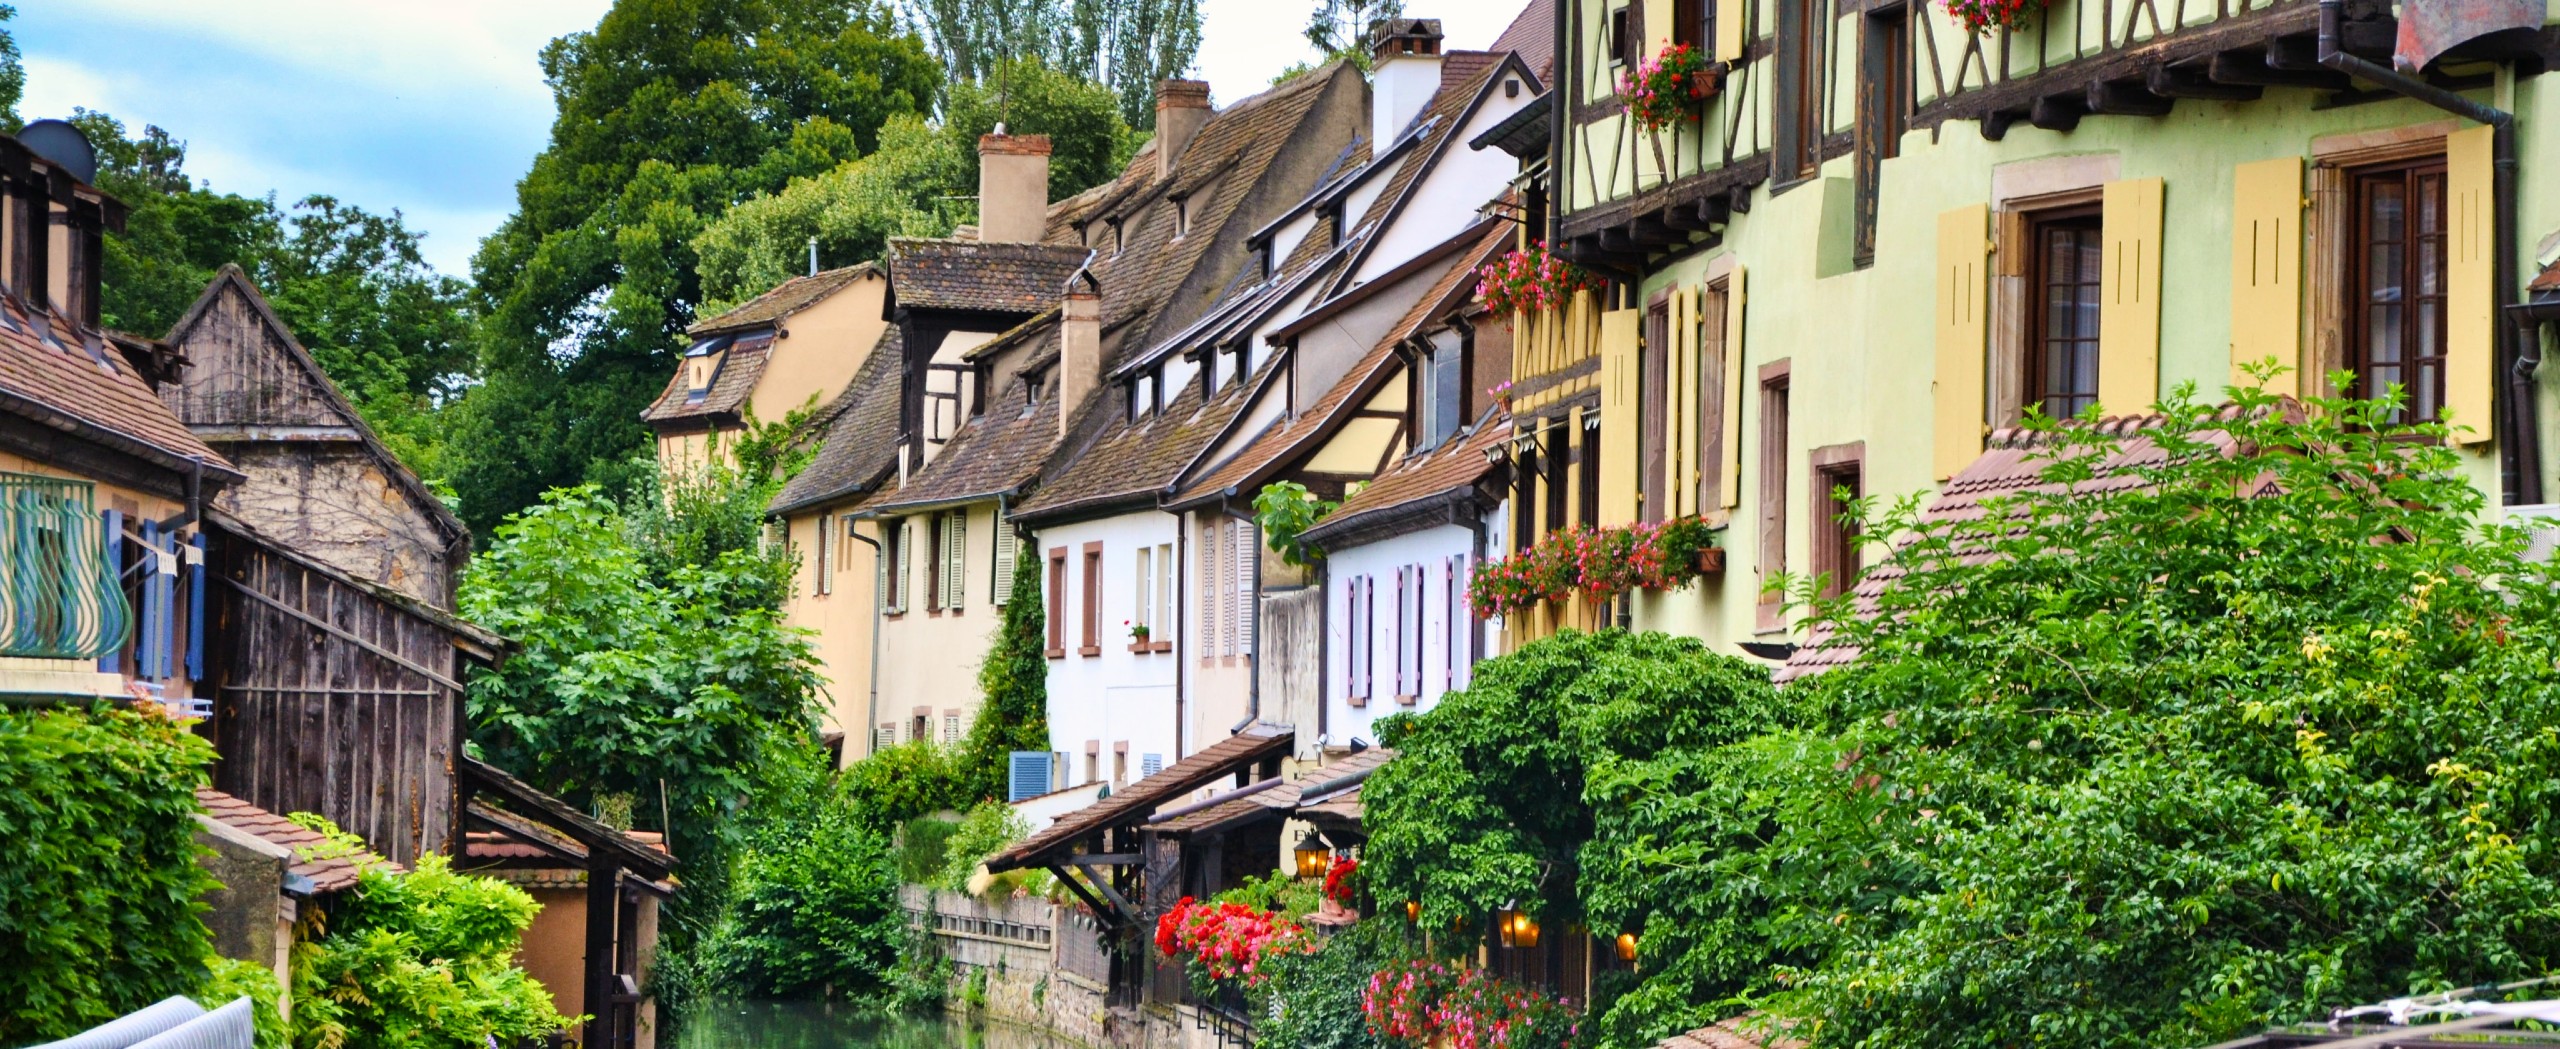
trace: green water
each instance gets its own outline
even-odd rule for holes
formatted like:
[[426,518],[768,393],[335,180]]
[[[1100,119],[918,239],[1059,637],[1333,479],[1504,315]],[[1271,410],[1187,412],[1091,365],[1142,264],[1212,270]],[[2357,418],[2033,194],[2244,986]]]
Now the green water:
[[885,1018],[856,1009],[811,1003],[738,1001],[707,1005],[694,1018],[672,1049],[1068,1049],[1070,1043],[1052,1039],[1044,1033],[1000,1024],[973,1023],[957,1018]]

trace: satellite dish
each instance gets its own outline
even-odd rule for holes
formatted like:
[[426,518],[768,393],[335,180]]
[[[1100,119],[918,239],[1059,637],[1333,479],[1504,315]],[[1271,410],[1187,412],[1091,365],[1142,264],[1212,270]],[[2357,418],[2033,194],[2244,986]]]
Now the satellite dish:
[[15,135],[19,142],[39,157],[61,168],[81,183],[94,183],[97,172],[97,154],[88,137],[76,126],[61,120],[46,119],[28,123]]

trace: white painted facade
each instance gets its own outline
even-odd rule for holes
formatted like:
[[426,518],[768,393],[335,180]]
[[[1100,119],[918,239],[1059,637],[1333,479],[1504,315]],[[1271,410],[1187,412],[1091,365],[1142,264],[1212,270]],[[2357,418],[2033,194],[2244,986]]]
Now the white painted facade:
[[[1035,535],[1044,564],[1050,567],[1043,583],[1054,632],[1047,678],[1049,731],[1066,786],[1102,782],[1118,789],[1200,747],[1197,736],[1179,733],[1182,722],[1177,706],[1182,548],[1175,516],[1152,510],[1045,527]],[[1099,596],[1092,637],[1086,638],[1084,613],[1088,592]],[[1130,635],[1139,623],[1151,627],[1143,646]]]
[[1394,713],[1429,711],[1449,689],[1467,687],[1474,663],[1499,635],[1499,621],[1478,620],[1467,606],[1467,583],[1486,552],[1503,550],[1500,512],[1485,515],[1486,538],[1480,548],[1473,529],[1445,523],[1380,541],[1333,550],[1326,558],[1327,596],[1324,691],[1320,742],[1327,747],[1347,746],[1355,739],[1376,745],[1375,721]]

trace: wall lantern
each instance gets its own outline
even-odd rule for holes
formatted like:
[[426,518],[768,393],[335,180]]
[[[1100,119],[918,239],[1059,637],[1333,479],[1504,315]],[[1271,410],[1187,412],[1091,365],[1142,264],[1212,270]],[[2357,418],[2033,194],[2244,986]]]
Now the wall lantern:
[[1310,827],[1293,849],[1296,866],[1296,873],[1299,878],[1313,879],[1324,877],[1330,867],[1331,850],[1319,833]]
[[1419,901],[1407,901],[1404,906],[1409,922],[1418,924],[1420,911]]
[[1615,943],[1617,955],[1622,962],[1632,965],[1638,958],[1638,938],[1633,932],[1622,932],[1616,938]]
[[1506,948],[1536,948],[1539,942],[1539,928],[1533,917],[1526,912],[1507,906],[1495,914],[1500,944]]

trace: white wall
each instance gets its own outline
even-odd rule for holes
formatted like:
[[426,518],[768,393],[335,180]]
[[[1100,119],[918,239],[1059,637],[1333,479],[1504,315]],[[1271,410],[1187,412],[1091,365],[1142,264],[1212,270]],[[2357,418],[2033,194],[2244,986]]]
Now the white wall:
[[[1429,710],[1449,688],[1466,686],[1474,651],[1470,637],[1490,639],[1486,624],[1475,619],[1466,606],[1465,590],[1475,565],[1473,532],[1457,525],[1441,525],[1366,545],[1335,550],[1326,557],[1327,599],[1324,745],[1345,746],[1355,737],[1376,744],[1375,720],[1397,712]],[[1396,648],[1410,627],[1396,622],[1396,577],[1399,567],[1421,566],[1421,671],[1418,691],[1396,685]],[[1352,603],[1359,578],[1374,581],[1374,617],[1366,626],[1375,663],[1366,705],[1355,705],[1351,666],[1354,649]],[[1454,561],[1457,572],[1454,606],[1446,573]],[[1500,549],[1489,533],[1487,550]],[[1453,639],[1457,647],[1456,658],[1450,658]]]
[[[1145,754],[1157,754],[1167,767],[1178,759],[1175,692],[1180,618],[1172,609],[1158,615],[1151,642],[1176,643],[1165,651],[1133,652],[1128,624],[1138,620],[1137,555],[1143,546],[1156,573],[1164,570],[1155,558],[1166,549],[1173,551],[1173,587],[1155,577],[1154,591],[1160,595],[1171,589],[1175,609],[1180,608],[1182,556],[1176,516],[1152,510],[1040,529],[1035,539],[1044,565],[1053,550],[1064,550],[1066,565],[1064,592],[1047,596],[1063,613],[1063,655],[1050,660],[1047,681],[1051,750],[1065,755],[1066,783],[1088,783],[1087,743],[1092,740],[1099,748],[1092,770],[1106,784],[1117,777],[1115,757],[1125,743],[1127,783],[1142,778]],[[1096,655],[1082,655],[1083,559],[1087,543],[1102,543]]]
[[[1477,136],[1511,116],[1534,97],[1525,78],[1508,69],[1489,85],[1488,97],[1466,125],[1451,135],[1437,160],[1410,191],[1409,200],[1393,225],[1382,230],[1351,284],[1365,283],[1412,259],[1480,220],[1479,209],[1502,194],[1519,169],[1516,159],[1497,149],[1473,150],[1466,145]],[[1521,89],[1516,97],[1506,98],[1502,88],[1505,79],[1521,80]]]

